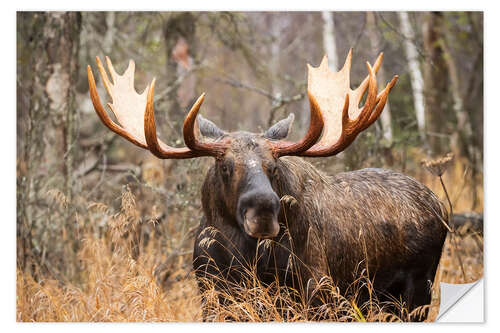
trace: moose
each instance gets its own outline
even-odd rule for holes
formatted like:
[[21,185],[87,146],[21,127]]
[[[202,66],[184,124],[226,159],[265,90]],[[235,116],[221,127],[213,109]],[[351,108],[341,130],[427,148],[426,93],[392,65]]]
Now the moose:
[[[184,148],[172,147],[157,138],[154,111],[155,78],[140,95],[134,88],[135,63],[131,60],[123,75],[118,75],[108,57],[106,61],[111,81],[100,59],[96,59],[104,86],[112,100],[108,105],[119,123],[112,120],[100,102],[92,69],[88,65],[88,77],[90,96],[98,116],[109,129],[161,159],[183,159],[211,156],[215,162],[208,171],[201,190],[203,216],[194,241],[193,265],[202,293],[205,285],[203,279],[212,279],[217,288],[222,288],[222,283],[235,288],[241,283],[245,269],[254,264],[258,280],[267,285],[277,280],[280,286],[292,287],[308,295],[322,277],[329,276],[343,294],[359,276],[360,267],[365,267],[376,294],[382,299],[400,300],[410,310],[430,303],[432,285],[447,232],[444,225],[448,220],[448,214],[444,206],[431,190],[411,177],[390,170],[370,168],[328,176],[300,157],[325,157],[337,155],[348,147],[358,135],[377,120],[385,106],[389,93],[398,80],[397,75],[378,93],[376,75],[382,61],[382,52],[372,66],[367,62],[368,75],[354,91],[350,87],[351,49],[341,70],[337,72],[330,71],[326,55],[318,68],[308,65],[308,96],[310,107],[310,124],[305,136],[297,143],[286,140],[294,119],[293,114],[278,122],[263,133],[237,132],[227,133],[198,113],[206,95],[199,96],[186,117],[183,126]],[[290,261],[295,262],[296,269],[291,274]],[[266,240],[269,246],[260,246]],[[366,93],[364,104],[359,106]]]

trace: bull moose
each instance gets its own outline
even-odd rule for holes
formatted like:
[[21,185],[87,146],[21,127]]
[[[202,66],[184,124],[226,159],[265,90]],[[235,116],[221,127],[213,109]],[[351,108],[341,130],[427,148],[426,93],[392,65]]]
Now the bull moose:
[[[185,118],[183,133],[186,148],[171,147],[157,138],[153,104],[155,80],[139,95],[134,88],[135,63],[131,60],[123,75],[117,75],[110,60],[105,57],[112,82],[99,58],[97,64],[105,87],[112,100],[108,105],[116,117],[118,124],[111,119],[100,102],[92,70],[88,65],[89,90],[94,107],[102,122],[111,130],[162,159],[182,159],[211,156],[215,162],[206,175],[201,192],[201,198],[204,214],[194,243],[193,266],[203,292],[203,278],[213,279],[217,287],[221,280],[233,286],[239,286],[245,268],[253,262],[259,281],[266,284],[278,281],[280,286],[292,286],[307,293],[322,276],[329,276],[342,292],[346,292],[359,273],[360,264],[366,266],[377,295],[402,301],[411,310],[431,302],[430,287],[436,272],[446,234],[447,211],[437,197],[426,187],[408,176],[388,170],[374,168],[342,173],[331,176],[320,171],[303,159],[297,157],[324,157],[336,155],[348,147],[359,134],[377,120],[398,77],[396,75],[378,94],[376,76],[384,54],[379,55],[373,67],[367,62],[368,75],[355,91],[350,89],[350,70],[353,55],[351,49],[340,72],[331,72],[326,55],[317,69],[308,65],[308,96],[310,104],[310,123],[306,135],[298,142],[285,141],[294,119],[293,113],[261,134],[242,131],[227,133],[198,114],[205,95],[199,97]],[[290,274],[290,260],[293,255],[299,268]],[[271,239],[269,246],[259,246],[260,241]],[[366,92],[364,106],[359,106]],[[207,237],[214,239],[207,245]]]

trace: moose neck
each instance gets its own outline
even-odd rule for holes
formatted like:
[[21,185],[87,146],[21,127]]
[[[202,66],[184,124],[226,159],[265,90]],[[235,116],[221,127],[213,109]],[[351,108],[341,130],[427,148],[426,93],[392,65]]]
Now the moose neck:
[[[320,192],[327,183],[327,177],[312,165],[301,158],[293,157],[285,157],[279,159],[278,168],[278,177],[269,182],[278,198],[283,198],[282,207],[279,214],[279,219],[280,223],[284,223],[287,218],[283,215],[287,212],[290,212],[290,205],[294,205],[294,210],[299,209],[304,203],[303,195],[305,187],[311,187],[315,188]],[[240,232],[244,234],[239,225],[234,212],[226,206],[222,193],[223,190],[217,180],[215,172],[215,165],[208,172],[203,185],[201,193],[203,210],[207,221],[207,226],[212,226],[218,229],[231,230],[233,228],[235,233]],[[257,239],[247,236],[248,240],[253,242]],[[308,226],[302,225],[300,226],[305,228]],[[286,200],[288,197],[292,202]]]
[[304,193],[304,188],[312,186],[314,187],[319,191],[328,184],[328,177],[308,162],[301,158],[295,157],[284,157],[279,159],[278,168],[279,172],[275,187],[276,192],[281,199],[284,196],[290,196],[299,202],[303,202],[302,197]]

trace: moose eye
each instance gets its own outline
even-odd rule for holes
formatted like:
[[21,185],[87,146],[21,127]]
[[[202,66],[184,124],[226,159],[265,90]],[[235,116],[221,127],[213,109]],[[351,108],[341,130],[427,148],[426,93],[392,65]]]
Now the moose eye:
[[220,169],[221,173],[223,177],[228,178],[230,176],[231,172],[231,166],[227,164],[221,164]]

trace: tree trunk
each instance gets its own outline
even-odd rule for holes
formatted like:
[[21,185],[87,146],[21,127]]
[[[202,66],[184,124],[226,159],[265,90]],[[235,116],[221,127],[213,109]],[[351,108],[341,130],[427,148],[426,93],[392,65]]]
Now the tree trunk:
[[431,12],[425,14],[423,29],[424,46],[426,55],[426,60],[424,64],[424,80],[426,115],[427,116],[426,123],[429,147],[432,155],[437,155],[441,154],[449,150],[446,134],[446,113],[448,105],[447,97],[448,83],[448,75],[446,63],[444,59],[444,53],[442,40],[443,28],[443,14],[438,12]]
[[[381,40],[379,36],[376,31],[377,29],[376,20],[375,16],[373,12],[366,12],[367,26],[367,31],[373,53],[374,55],[381,52]],[[393,138],[391,117],[389,100],[388,99],[383,110],[380,116],[382,125],[383,133],[383,137],[386,141],[386,146],[389,147],[391,146]],[[381,66],[378,71],[377,76],[378,85],[384,87],[386,83],[386,78],[385,71],[383,66]]]
[[17,66],[17,77],[22,77],[26,80],[17,80],[17,130],[19,134],[17,142],[17,190],[16,194],[17,208],[17,267],[32,274],[34,263],[32,232],[34,225],[33,217],[34,213],[30,202],[34,200],[38,194],[39,180],[34,173],[39,168],[45,147],[45,141],[38,138],[43,137],[45,125],[48,121],[49,110],[46,95],[42,93],[47,74],[43,70],[37,73],[37,69],[46,68],[42,58],[33,56],[43,52],[44,43],[43,29],[48,18],[42,13],[33,13],[17,12],[18,29],[17,34],[23,45],[18,51]]
[[424,89],[424,82],[418,59],[418,52],[416,47],[414,44],[415,38],[415,34],[409,20],[408,12],[398,12],[402,33],[404,36],[404,43],[407,61],[408,63],[410,77],[411,81],[414,105],[419,133],[421,139],[424,144],[426,144],[426,112],[424,106],[424,97],[423,93]]
[[110,55],[113,49],[113,43],[115,32],[115,12],[111,11],[105,13],[106,31],[104,38],[103,46],[103,50],[106,55]]
[[457,124],[456,131],[452,134],[451,143],[451,147],[454,152],[463,156],[469,156],[468,147],[467,143],[469,140],[472,134],[471,124],[469,120],[465,109],[464,108],[464,103],[461,92],[461,87],[458,69],[452,54],[446,44],[446,41],[443,40],[443,46],[444,56],[448,70],[451,87],[451,91],[453,100],[453,107],[457,120]]
[[[279,82],[281,60],[281,46],[283,38],[283,33],[288,22],[285,14],[281,13],[273,13],[266,16],[266,23],[271,38],[271,42],[269,48],[269,75],[271,79],[270,92],[272,96],[277,99],[272,100],[271,106],[272,110],[267,121],[267,126],[271,126],[277,119],[276,111],[280,109],[276,108],[280,104],[276,102],[283,96]],[[252,117],[252,127],[258,126],[260,122],[258,117]]]
[[[23,83],[18,83],[18,94],[21,100],[18,106],[18,121],[27,125],[21,128],[23,133],[18,150],[18,165],[18,238],[18,265],[22,268],[27,268],[31,259],[26,257],[35,255],[31,237],[33,228],[47,228],[43,223],[48,221],[35,220],[34,216],[40,213],[34,205],[46,194],[42,189],[44,185],[42,179],[58,178],[62,175],[62,187],[66,203],[70,203],[73,195],[73,169],[75,146],[75,121],[76,109],[74,99],[74,87],[77,82],[79,37],[81,26],[81,14],[77,12],[55,12],[41,13],[33,12],[31,13],[18,13],[19,38],[23,40],[18,57],[18,77],[24,77]],[[67,217],[66,224],[60,228],[68,228],[65,232],[72,232],[73,222]],[[19,252],[19,245],[24,249]],[[50,164],[56,159],[55,165]]]
[[73,182],[73,166],[75,147],[75,119],[76,111],[74,87],[77,81],[79,40],[81,25],[81,14],[76,12],[51,12],[46,14],[48,17],[45,34],[46,42],[46,48],[48,59],[47,68],[49,75],[45,88],[49,101],[50,112],[55,115],[55,122],[61,125],[61,132],[63,145],[60,150],[64,157],[63,173],[65,178],[65,193],[67,201],[71,204],[73,193],[72,194]]
[[339,68],[337,52],[337,48],[335,38],[335,32],[334,13],[327,11],[322,11],[323,25],[323,46],[327,56],[328,56],[328,60],[329,66],[332,71],[337,71]]
[[195,101],[195,82],[193,76],[189,80],[184,79],[179,85],[177,81],[183,76],[192,68],[194,56],[196,53],[196,42],[195,38],[196,20],[195,16],[189,12],[181,12],[177,13],[170,13],[163,26],[163,35],[166,48],[167,72],[168,86],[172,88],[168,95],[169,106],[168,113],[170,128],[177,132],[172,137],[178,138],[182,134],[181,130],[183,125],[184,119],[189,107]]

